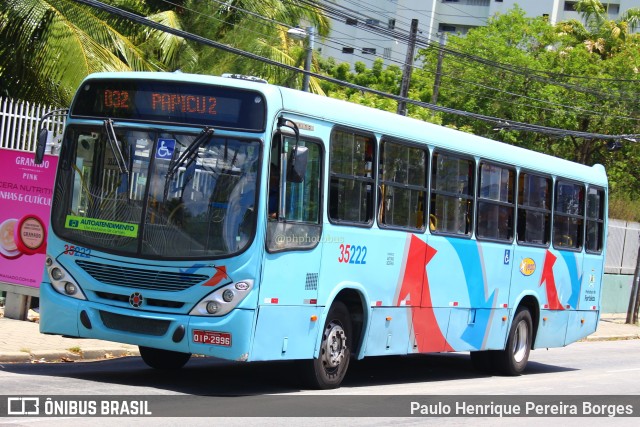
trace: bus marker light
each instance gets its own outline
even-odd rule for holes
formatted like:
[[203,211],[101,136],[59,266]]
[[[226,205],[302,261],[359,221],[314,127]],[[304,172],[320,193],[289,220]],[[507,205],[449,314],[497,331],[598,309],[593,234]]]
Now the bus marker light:
[[317,304],[317,299],[306,299],[302,302],[305,304],[310,304],[314,305]]
[[547,305],[546,303],[544,306],[545,309],[548,309],[549,307],[548,303]]
[[543,321],[546,322],[548,319],[548,317],[543,317]]
[[591,308],[592,310],[596,310],[598,308],[596,306],[592,306]]
[[310,320],[313,322],[317,321],[318,318],[317,315],[311,315]]
[[60,268],[56,267],[54,267],[51,271],[51,277],[55,280],[61,280],[64,276],[64,274]]
[[77,293],[77,288],[74,284],[70,282],[66,282],[64,286],[64,288],[65,292],[69,295],[73,295]]
[[503,316],[502,319],[503,322],[507,320],[507,316]]
[[581,319],[581,324],[584,324],[585,322],[585,320],[583,319]]
[[391,321],[392,319],[392,317],[391,316],[387,316],[386,319],[386,321]]
[[508,304],[506,302],[504,305],[503,303],[503,308],[508,308]]
[[375,306],[380,307],[378,306],[382,306],[382,301],[376,301],[375,304]]
[[453,307],[457,307],[459,303],[457,302],[459,301],[453,301],[452,303],[451,301],[449,305]]
[[265,298],[264,301],[265,304],[278,304],[279,300],[278,298]]
[[566,306],[566,309],[570,309],[571,307],[568,303]]
[[209,301],[206,305],[206,309],[209,314],[215,314],[219,309],[219,304],[215,301]]
[[227,289],[223,292],[222,296],[224,301],[226,302],[230,302],[232,301],[234,297],[234,293],[232,290],[228,289]]

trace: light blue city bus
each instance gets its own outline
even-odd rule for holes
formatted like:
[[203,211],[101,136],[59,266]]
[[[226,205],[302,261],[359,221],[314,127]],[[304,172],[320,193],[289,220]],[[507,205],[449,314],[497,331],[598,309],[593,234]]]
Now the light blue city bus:
[[195,354],[239,361],[298,361],[312,388],[337,388],[344,379],[351,358],[438,352],[469,352],[475,367],[514,376],[524,371],[531,349],[565,346],[594,332],[598,322],[604,259],[608,182],[602,165],[590,167],[436,125],[341,101],[247,79],[168,73],[102,73],[88,76],[80,86],[67,116],[54,192],[45,277],[41,287],[41,332],[137,344],[144,362],[155,369],[180,369]]

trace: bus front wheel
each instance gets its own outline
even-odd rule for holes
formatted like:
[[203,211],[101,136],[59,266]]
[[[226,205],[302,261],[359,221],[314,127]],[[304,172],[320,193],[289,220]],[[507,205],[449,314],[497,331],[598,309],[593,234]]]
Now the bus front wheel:
[[351,356],[352,325],[348,310],[344,304],[338,301],[334,303],[330,310],[324,325],[320,350],[318,357],[312,360],[308,371],[310,384],[313,388],[326,389],[331,389],[339,387],[346,374]]
[[192,354],[152,348],[150,347],[139,346],[140,355],[145,363],[150,367],[161,370],[173,370],[182,368],[187,363]]
[[510,329],[506,347],[504,350],[496,352],[496,367],[502,374],[514,376],[519,375],[524,371],[527,364],[532,344],[532,320],[530,312],[525,308],[521,308],[516,313]]

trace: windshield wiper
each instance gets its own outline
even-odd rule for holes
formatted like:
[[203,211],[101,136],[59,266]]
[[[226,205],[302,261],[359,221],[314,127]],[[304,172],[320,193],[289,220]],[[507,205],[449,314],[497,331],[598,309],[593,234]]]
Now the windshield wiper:
[[113,121],[110,119],[106,119],[104,123],[105,130],[109,144],[115,158],[118,167],[121,174],[125,174],[129,175],[129,171],[123,154],[117,142],[117,137],[113,125]]
[[209,141],[214,132],[214,129],[210,127],[205,127],[189,146],[175,162],[172,161],[167,172],[167,182],[171,181],[171,180],[182,164],[186,161],[185,168],[186,169],[194,162],[197,157],[197,154],[200,147]]

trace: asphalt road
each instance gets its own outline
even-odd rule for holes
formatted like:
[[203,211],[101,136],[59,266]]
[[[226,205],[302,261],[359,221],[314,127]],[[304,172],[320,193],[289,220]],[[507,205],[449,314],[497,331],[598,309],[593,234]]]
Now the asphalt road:
[[[372,358],[352,364],[342,389],[327,391],[301,390],[295,365],[290,363],[233,363],[207,358],[194,358],[181,371],[161,372],[147,368],[140,358],[134,357],[95,362],[81,362],[57,364],[0,364],[0,381],[3,395],[12,396],[34,395],[72,396],[131,395],[160,399],[164,415],[171,414],[172,407],[178,414],[187,397],[201,407],[222,408],[222,414],[252,415],[251,409],[266,404],[285,412],[288,404],[298,416],[305,407],[313,417],[343,415],[340,405],[352,405],[348,424],[359,425],[417,425],[425,422],[424,418],[361,418],[368,411],[373,412],[394,399],[402,396],[489,395],[494,396],[509,395],[566,395],[566,402],[584,395],[640,395],[640,340],[623,341],[579,342],[565,348],[533,351],[525,375],[518,377],[487,376],[474,370],[467,354]],[[0,418],[0,424],[15,423],[19,425],[68,425],[68,419],[64,417],[55,420],[48,418]],[[223,418],[225,425],[283,425],[277,418]],[[305,425],[344,425],[339,418],[309,418]],[[438,423],[449,425],[464,424],[464,418],[438,417]],[[152,425],[176,425],[167,418],[139,419]],[[114,418],[94,418],[90,425],[113,425]],[[496,424],[510,419],[474,419],[476,424]],[[617,425],[637,424],[637,419],[615,419]],[[188,417],[183,425],[198,425],[204,419]],[[609,418],[589,418],[589,425],[613,421]],[[562,418],[563,424],[574,425],[575,418]],[[527,425],[528,421],[518,418],[518,423]],[[541,419],[531,418],[532,423]]]

